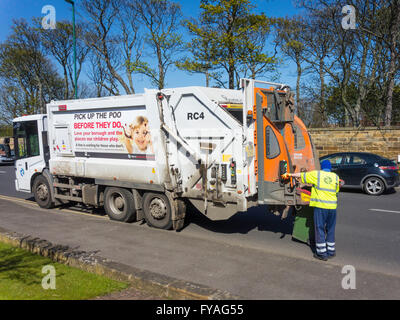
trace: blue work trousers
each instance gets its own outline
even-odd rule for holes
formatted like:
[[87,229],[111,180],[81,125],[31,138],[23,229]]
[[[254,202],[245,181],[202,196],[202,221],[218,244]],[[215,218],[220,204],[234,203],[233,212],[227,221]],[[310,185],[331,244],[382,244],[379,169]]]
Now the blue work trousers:
[[331,256],[335,255],[335,237],[336,215],[336,209],[326,209],[315,207],[314,210],[315,241],[316,245],[316,254],[323,257]]

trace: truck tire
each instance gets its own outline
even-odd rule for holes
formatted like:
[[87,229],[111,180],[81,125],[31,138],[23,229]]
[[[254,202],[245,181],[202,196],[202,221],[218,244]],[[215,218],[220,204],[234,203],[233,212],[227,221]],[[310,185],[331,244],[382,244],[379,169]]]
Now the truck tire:
[[104,199],[104,204],[105,210],[110,219],[122,222],[131,222],[135,220],[136,216],[136,209],[134,205],[134,199],[132,194],[129,190],[121,188],[111,187],[105,188]]
[[145,193],[143,197],[143,209],[146,221],[149,226],[157,228],[162,229],[168,230],[172,228],[172,213],[170,204],[168,198],[164,194],[158,193]]
[[33,185],[32,190],[33,191],[35,200],[37,203],[41,208],[49,209],[54,207],[55,203],[52,201],[50,188],[47,178],[42,175],[40,175],[35,178]]

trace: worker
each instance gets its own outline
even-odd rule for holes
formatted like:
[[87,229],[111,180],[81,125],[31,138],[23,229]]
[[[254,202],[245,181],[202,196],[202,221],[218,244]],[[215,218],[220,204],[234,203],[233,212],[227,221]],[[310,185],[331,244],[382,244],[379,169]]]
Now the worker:
[[321,170],[316,170],[308,172],[297,173],[287,175],[295,178],[300,179],[302,183],[309,184],[313,186],[311,191],[310,206],[314,208],[315,243],[316,248],[314,255],[315,258],[325,261],[336,256],[335,244],[335,233],[337,201],[337,194],[342,183],[344,183],[335,173],[331,172],[331,164],[329,160],[324,160],[321,164]]

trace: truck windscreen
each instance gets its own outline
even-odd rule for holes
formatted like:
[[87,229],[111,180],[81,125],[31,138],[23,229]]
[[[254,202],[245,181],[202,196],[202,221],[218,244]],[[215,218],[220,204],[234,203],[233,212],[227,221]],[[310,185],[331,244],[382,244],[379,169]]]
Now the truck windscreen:
[[40,155],[37,121],[25,121],[21,122],[15,122],[13,125],[13,129],[15,154],[17,159],[26,158],[32,157]]

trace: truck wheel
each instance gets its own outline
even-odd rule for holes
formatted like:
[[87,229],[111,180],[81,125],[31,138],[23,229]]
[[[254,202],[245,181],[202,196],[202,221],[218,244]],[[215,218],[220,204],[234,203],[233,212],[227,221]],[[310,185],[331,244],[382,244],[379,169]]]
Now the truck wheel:
[[45,177],[41,175],[39,175],[39,176],[35,178],[33,185],[33,191],[35,200],[40,207],[43,208],[48,209],[52,208],[56,204],[52,201],[49,183]]
[[105,210],[110,219],[122,222],[130,222],[136,219],[136,210],[134,204],[134,199],[132,193],[126,189],[120,188],[110,187],[106,188],[104,196],[104,204]]
[[161,229],[167,230],[172,228],[172,214],[170,204],[168,199],[165,195],[157,193],[145,193],[143,200],[143,208],[146,221],[149,226]]

